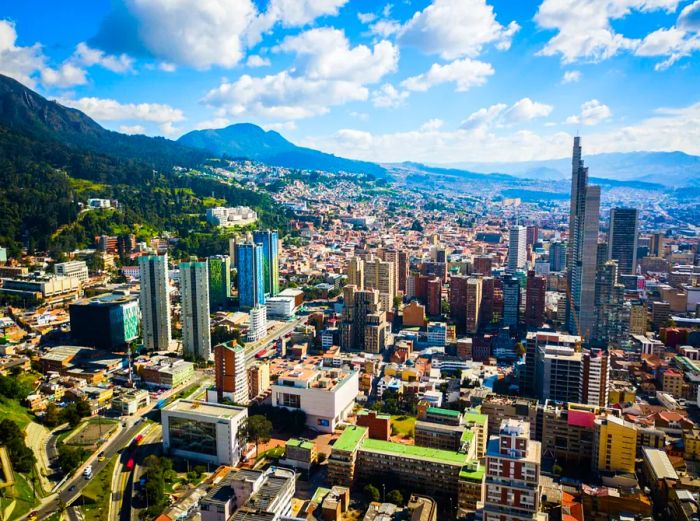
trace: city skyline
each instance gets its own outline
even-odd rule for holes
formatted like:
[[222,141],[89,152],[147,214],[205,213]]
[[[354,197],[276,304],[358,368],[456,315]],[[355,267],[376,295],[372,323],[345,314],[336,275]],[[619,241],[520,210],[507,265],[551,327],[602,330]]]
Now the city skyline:
[[[581,12],[569,1],[517,2],[474,0],[438,0],[407,3],[383,3],[309,0],[296,6],[277,0],[262,2],[218,0],[206,3],[127,0],[108,5],[86,2],[66,11],[49,2],[31,4],[11,0],[0,13],[0,71],[64,104],[81,109],[111,129],[174,138],[194,128],[215,128],[238,122],[253,122],[279,131],[298,144],[356,158],[383,161],[417,160],[434,163],[565,158],[572,135],[586,133],[589,153],[644,150],[700,152],[699,101],[697,97],[700,1],[631,0],[621,4],[594,0]],[[48,15],[38,20],[37,9]]]

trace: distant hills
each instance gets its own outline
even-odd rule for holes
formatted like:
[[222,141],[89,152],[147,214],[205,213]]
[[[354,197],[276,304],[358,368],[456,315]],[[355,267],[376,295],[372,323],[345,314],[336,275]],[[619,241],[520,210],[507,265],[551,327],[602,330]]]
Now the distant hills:
[[[700,157],[686,154],[682,152],[642,152],[585,155],[584,160],[589,169],[592,178],[613,180],[622,182],[633,181],[661,184],[667,187],[700,186]],[[548,179],[555,180],[571,178],[571,158],[553,160],[518,162],[499,162],[489,163],[467,162],[445,165],[434,165],[443,168],[463,169],[477,173],[486,173],[497,172],[511,175],[523,179]]]
[[239,123],[220,129],[197,130],[188,133],[179,138],[177,143],[206,150],[219,156],[239,157],[259,161],[270,165],[298,169],[320,170],[334,172],[364,173],[382,177],[387,172],[382,166],[369,162],[347,159],[315,150],[296,146],[274,131],[267,131],[253,124]]

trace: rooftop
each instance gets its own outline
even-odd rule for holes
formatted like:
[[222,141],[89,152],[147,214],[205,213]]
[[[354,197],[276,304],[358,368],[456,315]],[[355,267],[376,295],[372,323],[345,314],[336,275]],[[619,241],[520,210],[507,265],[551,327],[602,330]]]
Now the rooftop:
[[213,418],[233,418],[243,414],[248,411],[245,407],[233,406],[193,400],[184,400],[180,399],[165,407],[164,411],[171,412],[178,412],[194,414],[202,416],[207,416]]
[[430,414],[446,416],[452,417],[456,417],[460,416],[461,412],[459,411],[434,407],[430,407],[427,409],[427,413]]
[[367,434],[368,428],[356,426],[348,426],[334,443],[333,448],[334,449],[350,452],[355,450],[359,445],[361,441]]
[[403,456],[409,458],[456,465],[464,465],[467,460],[466,454],[444,450],[417,446],[371,439],[366,439],[362,444],[361,449],[366,451]]

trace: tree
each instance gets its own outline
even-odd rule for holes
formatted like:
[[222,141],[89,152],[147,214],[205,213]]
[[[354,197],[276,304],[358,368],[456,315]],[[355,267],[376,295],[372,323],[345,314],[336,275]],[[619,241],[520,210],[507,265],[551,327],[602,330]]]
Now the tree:
[[7,449],[11,461],[15,471],[25,473],[30,472],[36,461],[34,454],[31,449],[26,446],[23,432],[15,422],[9,419],[5,419],[0,422],[0,446],[4,445]]
[[380,493],[377,487],[371,484],[367,484],[363,489],[363,491],[368,498],[372,501],[375,502],[379,501],[380,497]]
[[245,429],[247,439],[254,442],[256,446],[256,454],[258,451],[258,446],[261,441],[266,442],[270,440],[273,427],[272,422],[262,415],[254,415],[247,418]]
[[395,489],[386,494],[386,501],[400,506],[404,505],[404,497],[400,490]]
[[74,403],[69,403],[62,411],[62,417],[65,422],[69,423],[70,427],[73,428],[77,426],[80,423],[81,417],[77,409],[77,405]]
[[52,428],[58,426],[61,422],[61,411],[59,407],[54,403],[49,403],[46,410],[43,418],[43,422],[47,427]]
[[411,230],[413,231],[417,231],[421,232],[423,231],[423,227],[421,223],[416,218],[411,225]]
[[83,418],[88,417],[92,415],[92,411],[89,403],[87,399],[82,398],[76,402],[76,410],[80,417]]
[[397,310],[400,306],[402,302],[402,297],[398,296],[395,296],[393,299],[393,307]]
[[79,467],[87,454],[87,452],[82,447],[71,447],[62,443],[58,445],[58,465],[65,474],[69,474]]

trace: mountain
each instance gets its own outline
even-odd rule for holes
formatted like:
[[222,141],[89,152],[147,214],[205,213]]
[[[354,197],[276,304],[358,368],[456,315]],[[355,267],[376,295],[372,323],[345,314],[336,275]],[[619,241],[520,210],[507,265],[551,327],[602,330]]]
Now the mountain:
[[225,128],[192,131],[180,137],[177,142],[183,145],[204,149],[214,154],[245,158],[262,162],[270,165],[290,168],[336,172],[362,173],[383,176],[387,171],[379,165],[373,163],[343,158],[308,148],[298,147],[274,131],[266,131],[256,125],[245,123],[231,125]]
[[138,135],[127,135],[105,129],[81,111],[63,106],[56,102],[48,100],[10,77],[0,75],[0,125],[10,131],[31,136],[36,139],[59,142],[70,147],[109,155],[120,159],[135,160],[150,163],[155,167],[166,168],[176,165],[185,166],[194,166],[201,163],[207,157],[204,151],[185,146],[164,138]]
[[[589,167],[591,176],[618,181],[636,181],[661,184],[667,187],[700,186],[700,157],[686,154],[682,152],[643,152],[611,153],[588,155],[584,157],[585,164]],[[562,159],[538,161],[485,163],[467,162],[445,165],[433,165],[445,168],[460,168],[479,173],[500,172],[522,178],[533,179],[548,179],[555,180],[571,178],[571,158]]]

